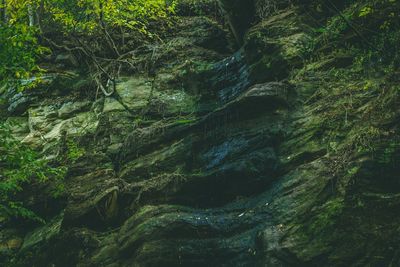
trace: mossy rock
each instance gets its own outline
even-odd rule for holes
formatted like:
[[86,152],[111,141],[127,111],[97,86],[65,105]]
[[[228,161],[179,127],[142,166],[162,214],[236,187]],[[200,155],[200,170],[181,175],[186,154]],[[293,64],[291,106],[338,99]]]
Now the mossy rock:
[[311,45],[313,39],[307,32],[307,28],[296,15],[298,9],[289,9],[273,16],[261,22],[250,29],[245,38],[244,47],[246,58],[250,66],[250,77],[256,82],[260,82],[281,80],[287,77],[291,69],[302,66],[304,56]]

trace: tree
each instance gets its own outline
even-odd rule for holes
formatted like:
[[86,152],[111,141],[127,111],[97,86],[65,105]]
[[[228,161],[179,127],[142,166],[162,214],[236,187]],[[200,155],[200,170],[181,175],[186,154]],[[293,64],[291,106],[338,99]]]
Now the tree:
[[[169,15],[173,13],[176,1],[155,0],[35,0],[1,0],[3,13],[7,12],[8,22],[0,25],[3,38],[7,40],[0,48],[0,56],[4,58],[11,52],[14,60],[9,59],[0,63],[0,77],[8,81],[31,75],[40,69],[33,65],[44,50],[43,44],[57,50],[63,50],[82,58],[88,67],[93,81],[104,95],[109,96],[114,93],[115,82],[119,75],[123,65],[133,68],[135,67],[128,60],[134,47],[124,50],[125,45],[124,40],[127,33],[136,37],[138,46],[142,44],[147,40],[161,39],[156,31],[151,31],[151,25],[157,23],[164,26],[170,23]],[[30,64],[20,64],[21,60]],[[59,32],[63,34],[62,38],[58,36]],[[37,38],[44,41],[39,44]],[[68,45],[63,41],[68,39]],[[23,43],[24,48],[18,46]]]
[[[67,47],[61,44],[55,44],[54,40],[49,41],[54,47],[63,49],[69,52],[77,54],[79,58],[84,58],[87,65],[90,70],[90,74],[98,89],[106,96],[112,95],[115,91],[115,83],[120,74],[121,69],[124,65],[130,68],[135,68],[129,60],[133,49],[123,51],[120,47],[126,47],[124,43],[126,32],[137,37],[137,42],[140,46],[147,40],[160,39],[156,32],[150,29],[150,24],[155,23],[168,24],[169,20],[169,15],[173,12],[175,5],[175,1],[166,2],[166,0],[138,0],[134,1],[124,0],[62,0],[46,2],[45,10],[49,12],[52,20],[60,26],[65,35],[69,36],[69,41],[75,45]],[[90,37],[90,42],[85,41],[85,37]]]

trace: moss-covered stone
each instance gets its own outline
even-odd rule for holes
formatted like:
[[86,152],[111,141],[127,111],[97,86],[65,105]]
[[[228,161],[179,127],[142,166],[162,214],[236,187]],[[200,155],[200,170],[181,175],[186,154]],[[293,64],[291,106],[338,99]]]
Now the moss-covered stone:
[[[32,98],[20,111],[28,110],[28,114],[17,114],[9,121],[28,121],[29,129],[24,126],[13,128],[16,135],[26,136],[24,141],[44,150],[46,155],[53,155],[54,162],[66,162],[68,168],[63,199],[49,209],[49,196],[31,199],[31,205],[51,217],[45,225],[31,229],[8,229],[0,231],[0,260],[10,266],[104,266],[108,267],[149,266],[399,266],[399,211],[400,206],[398,109],[399,97],[396,74],[380,76],[380,72],[368,73],[351,51],[337,48],[337,43],[321,43],[322,38],[309,14],[318,14],[318,23],[324,23],[334,14],[314,1],[278,1],[274,13],[251,26],[253,11],[248,1],[222,1],[238,40],[245,36],[243,49],[229,57],[229,34],[211,17],[189,17],[191,9],[185,6],[173,32],[167,33],[165,42],[140,52],[136,57],[138,69],[149,71],[151,77],[142,71],[120,78],[115,96],[94,100],[73,90],[70,94],[61,88],[39,103]],[[74,160],[65,159],[71,139],[81,149]],[[85,83],[85,79],[75,77],[62,84],[78,88]]]

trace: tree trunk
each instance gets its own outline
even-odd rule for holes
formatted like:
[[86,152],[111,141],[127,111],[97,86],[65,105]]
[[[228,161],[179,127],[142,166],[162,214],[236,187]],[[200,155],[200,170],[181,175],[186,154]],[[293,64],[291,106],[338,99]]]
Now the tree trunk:
[[0,21],[6,23],[7,23],[7,13],[6,4],[7,4],[6,0],[1,0],[0,13]]
[[31,27],[35,25],[34,12],[35,14],[34,9],[34,8],[30,3],[28,6],[28,12],[29,22],[29,26]]
[[41,32],[43,33],[42,22],[43,17],[44,13],[44,0],[41,0],[39,4],[39,6],[36,11],[36,22]]

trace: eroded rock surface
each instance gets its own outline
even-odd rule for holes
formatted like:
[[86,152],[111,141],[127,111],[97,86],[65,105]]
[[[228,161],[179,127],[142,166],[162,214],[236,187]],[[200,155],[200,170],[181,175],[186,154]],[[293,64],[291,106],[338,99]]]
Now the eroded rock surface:
[[[399,228],[400,186],[398,178],[399,165],[381,165],[366,156],[356,154],[346,155],[340,154],[326,146],[323,120],[313,111],[321,109],[319,99],[311,98],[320,84],[314,80],[295,80],[288,77],[293,68],[300,66],[305,44],[310,37],[303,11],[293,6],[252,27],[243,39],[244,47],[236,53],[228,49],[229,36],[221,26],[206,17],[183,17],[177,31],[157,51],[158,63],[154,80],[140,74],[122,77],[117,86],[118,97],[93,99],[75,92],[68,95],[56,90],[42,102],[33,97],[17,95],[9,99],[9,109],[14,115],[10,118],[21,122],[15,133],[22,141],[42,150],[49,159],[64,157],[68,165],[64,197],[40,211],[49,220],[46,224],[22,233],[16,230],[0,231],[0,251],[17,251],[17,256],[7,264],[11,266],[108,266],[366,266],[400,266]],[[80,77],[58,77],[74,84],[81,83]],[[343,146],[353,140],[350,132],[340,141]],[[237,36],[244,36],[244,29],[237,29]],[[39,206],[41,199],[32,199]]]

